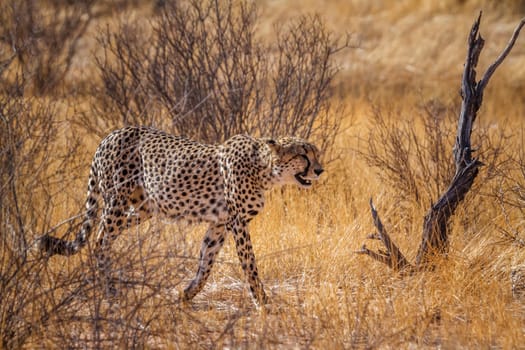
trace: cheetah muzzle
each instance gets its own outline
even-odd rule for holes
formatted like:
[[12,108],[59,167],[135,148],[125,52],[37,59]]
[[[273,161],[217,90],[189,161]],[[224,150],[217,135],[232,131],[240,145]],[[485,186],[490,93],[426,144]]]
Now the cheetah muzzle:
[[267,301],[263,286],[259,276],[248,229],[248,222],[264,208],[264,192],[277,185],[292,184],[308,188],[324,171],[319,161],[319,150],[312,144],[299,138],[289,137],[274,139],[237,135],[218,145],[203,144],[183,137],[173,136],[162,131],[146,127],[127,127],[112,132],[100,144],[95,153],[91,166],[87,189],[86,210],[82,226],[72,242],[47,235],[40,237],[40,250],[49,255],[59,254],[67,256],[75,254],[86,244],[98,215],[98,206],[101,198],[103,203],[96,240],[95,255],[104,282],[111,283],[110,244],[121,232],[156,215],[174,219],[186,219],[192,222],[208,222],[209,226],[202,243],[196,276],[184,290],[183,299],[190,300],[203,289],[217,255],[223,245],[228,233],[233,235],[238,256],[253,296],[260,305]]

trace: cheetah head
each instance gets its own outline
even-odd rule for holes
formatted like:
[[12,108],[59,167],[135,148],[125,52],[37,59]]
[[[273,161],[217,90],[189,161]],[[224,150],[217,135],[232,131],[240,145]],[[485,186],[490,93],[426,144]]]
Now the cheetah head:
[[276,156],[273,161],[273,171],[274,183],[279,184],[295,184],[301,187],[307,188],[311,186],[313,181],[318,180],[320,175],[324,170],[319,162],[319,152],[316,146],[301,139],[293,137],[284,137],[277,139],[265,139],[265,141],[272,151],[272,153]]

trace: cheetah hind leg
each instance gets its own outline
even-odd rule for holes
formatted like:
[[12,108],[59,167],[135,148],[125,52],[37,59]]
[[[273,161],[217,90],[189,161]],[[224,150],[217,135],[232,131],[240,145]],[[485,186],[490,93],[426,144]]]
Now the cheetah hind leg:
[[94,253],[98,272],[98,280],[106,298],[110,299],[118,296],[118,291],[113,278],[112,261],[110,256],[111,252],[111,241],[115,240],[118,234],[109,233],[108,226],[113,230],[115,229],[112,224],[108,225],[107,215],[103,214],[99,229],[97,236],[95,251]]
[[111,249],[111,244],[119,235],[122,231],[138,225],[149,218],[151,214],[145,202],[138,209],[138,215],[129,215],[125,210],[129,209],[128,200],[122,200],[115,204],[120,204],[113,207],[105,208],[102,214],[100,225],[96,240],[95,255],[98,271],[99,280],[103,290],[108,298],[117,297],[119,293],[116,284],[117,279],[112,268]]
[[224,225],[216,225],[212,224],[208,229],[202,243],[200,252],[198,269],[195,277],[185,289],[182,298],[183,302],[188,302],[197,294],[202,290],[210,274],[216,257],[224,243],[226,233]]
[[98,272],[98,279],[101,287],[106,298],[110,299],[118,296],[118,291],[113,278],[112,262],[109,256],[110,254],[110,245],[107,239],[105,237],[97,241],[97,245],[95,249],[95,256]]

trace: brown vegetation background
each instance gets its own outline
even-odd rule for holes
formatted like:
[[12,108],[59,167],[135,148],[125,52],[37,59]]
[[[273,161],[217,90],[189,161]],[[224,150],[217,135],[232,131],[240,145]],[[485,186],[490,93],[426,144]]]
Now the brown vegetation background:
[[[34,239],[46,232],[71,239],[79,225],[91,157],[102,136],[125,123],[146,123],[177,131],[174,115],[195,115],[194,110],[180,112],[183,102],[163,100],[151,108],[147,97],[161,94],[132,76],[120,81],[127,90],[108,89],[108,65],[116,62],[111,42],[126,24],[134,23],[129,35],[153,32],[165,1],[72,2],[50,1],[8,1],[2,6],[0,42],[1,95],[0,100],[0,335],[2,348],[94,348],[101,347],[176,348],[522,348],[525,341],[525,206],[525,39],[523,35],[488,85],[472,138],[483,166],[473,188],[451,221],[450,252],[433,271],[402,277],[364,256],[355,254],[374,229],[367,202],[372,196],[389,232],[408,258],[413,259],[420,243],[424,213],[443,190],[453,172],[452,152],[460,101],[459,90],[469,30],[480,9],[484,11],[480,31],[486,42],[478,65],[481,72],[496,58],[525,12],[525,1],[418,1],[314,0],[258,1],[253,37],[263,43],[279,43],[279,30],[305,14],[307,24],[319,19],[337,49],[330,57],[334,75],[319,98],[310,100],[319,112],[310,129],[297,128],[300,118],[278,125],[272,132],[299,133],[324,142],[326,171],[310,191],[288,188],[269,192],[266,208],[250,225],[260,275],[272,302],[263,310],[253,305],[231,241],[226,243],[208,283],[189,307],[179,304],[179,293],[194,275],[204,227],[153,220],[122,235],[112,247],[122,292],[118,302],[108,302],[100,293],[90,245],[75,257],[40,257],[33,248]],[[269,112],[263,104],[276,96],[269,94],[246,110]],[[36,27],[22,21],[21,13],[32,13],[43,22]],[[212,106],[232,111],[227,99],[217,98]],[[266,131],[255,124],[249,125],[257,135]],[[221,140],[223,130],[209,141]]]

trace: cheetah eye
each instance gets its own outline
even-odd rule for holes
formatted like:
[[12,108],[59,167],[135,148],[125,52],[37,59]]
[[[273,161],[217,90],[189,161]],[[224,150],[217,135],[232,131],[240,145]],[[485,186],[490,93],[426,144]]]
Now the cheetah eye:
[[308,157],[309,153],[305,146],[301,146],[299,149],[298,153],[299,155]]

